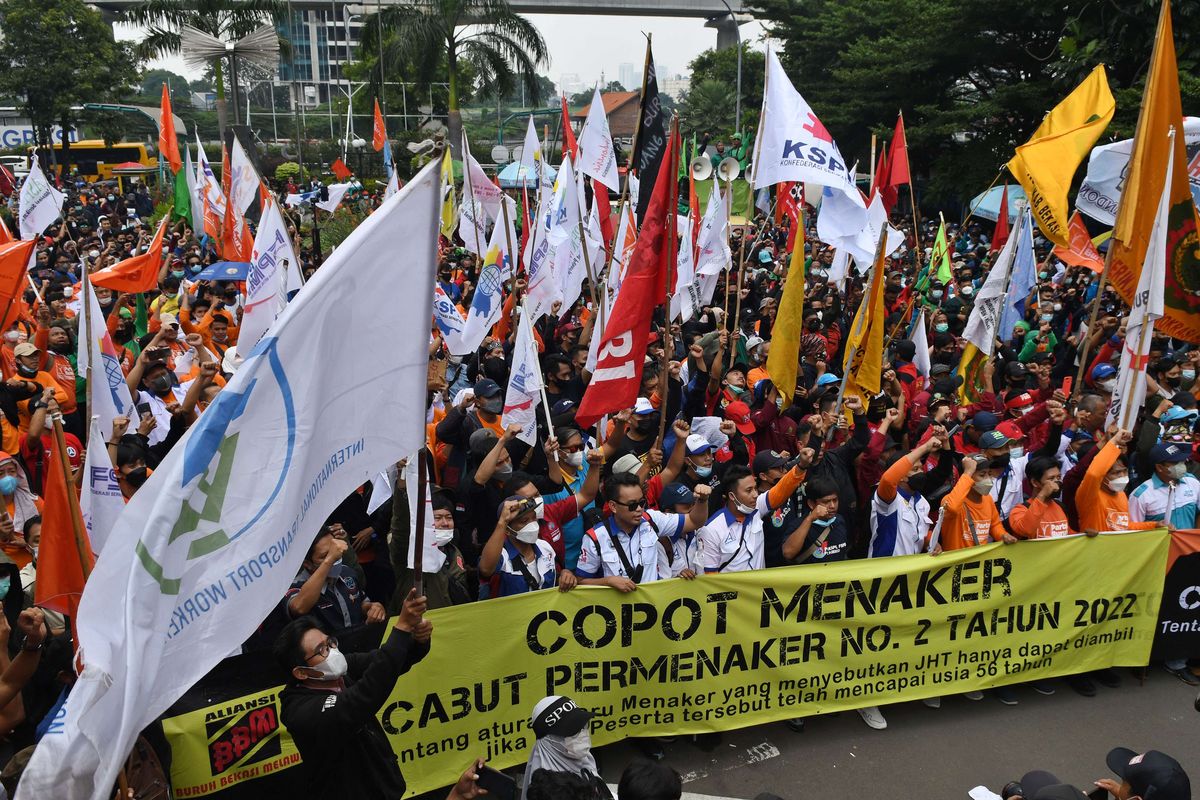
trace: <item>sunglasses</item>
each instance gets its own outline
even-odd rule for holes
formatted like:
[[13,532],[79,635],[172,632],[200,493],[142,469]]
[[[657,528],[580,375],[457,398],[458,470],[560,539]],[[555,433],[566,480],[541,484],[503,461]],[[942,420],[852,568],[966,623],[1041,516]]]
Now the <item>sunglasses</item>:
[[613,504],[626,509],[631,512],[646,508],[647,506],[647,502],[645,497],[639,499],[623,503],[614,501]]

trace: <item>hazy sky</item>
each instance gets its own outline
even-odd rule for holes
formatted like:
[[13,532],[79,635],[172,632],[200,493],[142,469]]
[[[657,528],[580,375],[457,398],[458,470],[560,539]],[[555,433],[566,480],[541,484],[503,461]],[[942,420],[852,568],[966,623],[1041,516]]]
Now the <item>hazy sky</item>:
[[[528,16],[540,29],[549,46],[552,63],[541,71],[557,84],[563,74],[574,73],[586,84],[598,80],[602,70],[606,80],[617,80],[620,63],[633,63],[639,79],[644,55],[645,40],[641,33],[652,33],[656,63],[669,69],[671,74],[685,72],[687,64],[699,53],[716,45],[716,30],[705,28],[703,19],[534,14]],[[200,76],[199,72],[187,68],[180,57],[176,56],[151,62],[149,66],[166,68],[192,79]],[[743,40],[757,42],[756,49],[761,49],[762,26],[756,21],[740,26]],[[115,29],[120,40],[138,38],[139,28],[119,24]]]

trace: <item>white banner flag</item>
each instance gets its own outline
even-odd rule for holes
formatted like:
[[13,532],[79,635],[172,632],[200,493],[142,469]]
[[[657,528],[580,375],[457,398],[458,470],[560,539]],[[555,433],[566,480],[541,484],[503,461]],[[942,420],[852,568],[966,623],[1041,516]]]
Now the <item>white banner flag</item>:
[[498,223],[494,228],[480,271],[478,281],[463,329],[461,347],[470,352],[478,348],[491,329],[500,319],[504,307],[503,276],[509,256],[503,225]]
[[540,167],[543,162],[540,143],[537,134],[532,115],[530,115],[523,144],[520,164],[527,173],[535,173]]
[[693,221],[689,216],[676,215],[676,224],[679,238],[677,247],[676,268],[676,282],[670,305],[671,318],[686,323],[700,306],[699,287],[696,282],[696,276],[692,236]]
[[701,276],[714,276],[731,266],[732,256],[728,241],[728,199],[724,198],[714,177],[712,190],[710,193],[697,237],[698,254],[696,264],[696,273]]
[[1168,261],[1167,234],[1174,152],[1174,135],[1173,131],[1167,145],[1168,158],[1164,183],[1133,302],[1128,318],[1116,385],[1112,394],[1106,420],[1106,427],[1115,424],[1122,428],[1131,429],[1145,402],[1146,386],[1146,370],[1156,320],[1164,316],[1164,285]]
[[469,354],[476,348],[464,346],[463,339],[465,320],[452,300],[439,285],[435,283],[434,299],[433,303],[434,313],[434,320],[451,355],[458,356],[464,356]]
[[197,148],[196,181],[197,195],[201,202],[202,208],[202,219],[201,228],[196,232],[200,233],[203,229],[203,219],[206,215],[219,221],[223,219],[226,208],[226,199],[222,190],[220,182],[216,177],[206,156],[197,134]]
[[[423,570],[432,573],[439,571],[445,560],[445,554],[434,545],[432,495],[428,465],[427,464],[423,545],[421,554]],[[416,534],[418,517],[416,512],[417,504],[417,489],[419,484],[417,461],[415,453],[407,458],[404,471],[406,492],[410,511],[409,519],[410,525],[409,543],[406,564],[411,569],[415,568],[416,558],[415,550],[417,538]]]
[[39,236],[60,217],[65,195],[51,185],[38,163],[38,157],[35,153],[31,158],[30,172],[22,184],[19,195],[18,230],[21,239],[33,239]]
[[984,282],[976,296],[975,302],[963,332],[963,339],[972,343],[985,357],[992,354],[1008,282],[1008,278],[1015,256],[1018,236],[1010,236],[990,269]]
[[804,181],[834,188],[860,207],[865,206],[851,172],[828,131],[818,119],[812,109],[792,84],[774,52],[768,50],[766,57],[766,83],[751,183],[757,189],[785,181]]
[[[82,302],[87,304],[80,327],[80,334],[77,344],[77,373],[87,379],[89,367],[91,371],[88,399],[88,411],[99,418],[104,437],[100,442],[106,441],[111,432],[113,420],[119,416],[128,416],[135,420],[133,401],[120,364],[120,356],[110,336],[103,313],[89,281],[82,281]],[[85,331],[85,321],[90,337]]]
[[235,208],[242,216],[254,201],[259,189],[259,177],[237,136],[235,134],[230,154],[230,195]]
[[81,513],[93,552],[98,557],[125,506],[125,502],[105,443],[111,435],[111,428],[103,430],[98,416],[92,416],[88,441],[94,445],[87,448],[84,465],[84,479],[80,497]]
[[255,239],[250,266],[248,271],[246,300],[238,338],[238,353],[249,354],[287,305],[287,273],[298,260],[281,213],[276,202],[270,202],[263,211]]
[[359,186],[355,181],[332,184],[328,187],[328,200],[317,202],[315,206],[327,212],[332,213],[342,201],[347,192]]
[[487,175],[483,168],[471,153],[465,131],[463,135],[464,189],[464,199],[473,199],[479,203],[490,219],[495,220],[499,218],[501,198],[504,196],[502,191]]
[[927,338],[925,314],[923,308],[919,315],[911,337],[915,350],[913,363],[920,375],[927,379],[931,370],[931,352]]
[[536,343],[527,314],[521,312],[512,358],[512,368],[506,390],[502,421],[504,427],[514,424],[522,425],[522,432],[516,437],[533,448],[537,441],[536,410],[540,400],[540,394],[543,384]]
[[615,192],[619,191],[620,187],[615,150],[600,91],[596,87],[578,143],[579,170]]
[[[347,495],[404,455],[424,446],[429,313],[437,261],[436,239],[440,206],[438,163],[432,163],[352,232],[278,321],[272,336],[263,340],[129,504],[113,530],[83,592],[78,618],[80,654],[85,666],[65,706],[38,746],[17,790],[20,800],[108,800],[118,772],[140,731],[249,636],[285,594],[322,522]],[[387,341],[387,347],[347,349],[345,342]],[[335,324],[337,335],[319,335]]]
[[565,156],[557,176],[554,195],[550,210],[551,220],[549,239],[553,251],[551,255],[552,269],[558,278],[562,302],[559,313],[564,316],[579,297],[586,274],[583,246],[580,228],[581,214],[581,200],[575,172],[570,157]]

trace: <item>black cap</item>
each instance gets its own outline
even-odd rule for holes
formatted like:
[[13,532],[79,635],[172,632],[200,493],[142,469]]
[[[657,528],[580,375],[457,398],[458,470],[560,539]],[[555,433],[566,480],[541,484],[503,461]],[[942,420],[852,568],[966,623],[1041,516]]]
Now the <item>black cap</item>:
[[662,491],[659,500],[659,507],[670,510],[677,504],[690,504],[694,503],[695,499],[694,493],[684,484],[676,482],[667,485]]
[[912,361],[915,356],[916,350],[915,343],[908,339],[896,341],[893,347],[896,356],[906,361]]
[[475,398],[489,398],[500,395],[501,391],[499,386],[494,380],[487,378],[482,378],[474,384],[473,390]]
[[1043,770],[1035,770],[1027,773],[1020,779],[1019,783],[1024,797],[1031,798],[1044,788],[1060,783],[1060,780],[1053,774]]
[[1053,784],[1040,789],[1035,793],[1027,796],[1032,800],[1088,800],[1088,795],[1081,790],[1071,785],[1065,784]]
[[975,414],[968,423],[982,433],[988,431],[993,430],[999,422],[999,418],[993,413],[984,411],[980,411]]
[[556,417],[566,414],[575,410],[577,404],[572,400],[568,399],[564,399],[556,402],[551,409],[551,416]]
[[1011,379],[1018,378],[1024,378],[1028,376],[1028,369],[1024,364],[1018,361],[1010,361],[1005,368],[1006,376]]
[[752,471],[754,475],[774,469],[783,467],[787,463],[785,458],[778,452],[771,450],[764,450],[757,453],[754,458],[752,466]]
[[1115,748],[1105,757],[1108,767],[1131,786],[1131,795],[1157,800],[1191,800],[1190,780],[1178,762],[1171,757],[1159,751],[1152,750],[1139,754],[1128,748]]
[[572,699],[562,696],[549,696],[536,704],[531,720],[531,726],[539,739],[549,734],[564,737],[571,736],[583,730],[593,715],[589,710],[581,708]]

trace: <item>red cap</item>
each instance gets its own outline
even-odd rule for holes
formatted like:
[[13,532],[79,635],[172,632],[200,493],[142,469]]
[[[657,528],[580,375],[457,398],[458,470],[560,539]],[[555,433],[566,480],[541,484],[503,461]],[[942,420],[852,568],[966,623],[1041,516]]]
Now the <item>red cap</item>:
[[1029,392],[1025,392],[1018,395],[1014,396],[1005,403],[1005,409],[1011,410],[1028,406],[1034,404],[1034,398]]
[[750,435],[755,433],[756,429],[750,417],[750,411],[749,407],[745,402],[735,401],[727,405],[724,410],[724,414],[726,419],[734,422],[739,432],[745,435]]
[[1003,434],[1010,439],[1015,440],[1019,440],[1024,438],[1024,433],[1014,421],[1008,420],[997,425],[996,430]]

